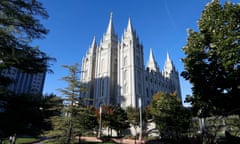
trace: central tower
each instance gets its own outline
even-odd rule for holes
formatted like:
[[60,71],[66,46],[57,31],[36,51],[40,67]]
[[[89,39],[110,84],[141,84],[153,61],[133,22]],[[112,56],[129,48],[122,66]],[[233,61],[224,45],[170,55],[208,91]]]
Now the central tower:
[[135,107],[139,105],[138,102],[138,98],[144,97],[143,96],[143,74],[144,70],[143,57],[143,47],[140,43],[135,31],[132,27],[131,21],[129,17],[127,28],[124,31],[121,42],[121,46],[118,50],[118,73],[119,71],[118,78],[118,101],[121,105],[121,107],[125,108],[129,106]]
[[98,107],[99,105],[104,104],[108,104],[106,105],[112,104],[116,104],[116,90],[117,82],[116,84],[117,78],[117,55],[118,39],[116,34],[115,33],[113,25],[112,17],[112,13],[111,12],[109,22],[106,33],[105,33],[98,49],[97,48],[96,57],[96,62],[95,83],[94,99],[97,101],[94,101],[94,105]]

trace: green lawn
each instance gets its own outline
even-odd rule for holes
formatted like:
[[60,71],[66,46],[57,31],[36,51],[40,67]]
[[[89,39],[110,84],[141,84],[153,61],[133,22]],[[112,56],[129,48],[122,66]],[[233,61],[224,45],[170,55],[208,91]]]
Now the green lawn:
[[[16,140],[16,144],[30,143],[33,142],[37,141],[40,139],[32,138],[17,138]],[[9,144],[9,142],[6,138],[3,142],[3,144]]]
[[[16,140],[16,144],[19,144],[30,143],[38,141],[40,139],[34,138],[17,138]],[[102,142],[104,143],[98,142],[82,142],[80,143],[87,144],[101,144],[99,143],[104,144],[114,144],[116,143],[110,142]],[[5,139],[2,144],[9,144],[9,143],[8,139]]]
[[80,142],[83,144],[114,144],[116,143],[110,142]]

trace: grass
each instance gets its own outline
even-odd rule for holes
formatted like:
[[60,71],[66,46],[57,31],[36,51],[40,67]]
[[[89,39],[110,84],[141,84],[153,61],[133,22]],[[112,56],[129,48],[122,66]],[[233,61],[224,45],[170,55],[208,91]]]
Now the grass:
[[83,144],[101,144],[99,143],[104,144],[116,144],[112,142],[80,142]]
[[[30,143],[40,140],[36,138],[17,138],[16,140],[16,144],[22,144],[26,143]],[[3,142],[3,144],[9,144],[9,140],[7,139],[6,138]]]

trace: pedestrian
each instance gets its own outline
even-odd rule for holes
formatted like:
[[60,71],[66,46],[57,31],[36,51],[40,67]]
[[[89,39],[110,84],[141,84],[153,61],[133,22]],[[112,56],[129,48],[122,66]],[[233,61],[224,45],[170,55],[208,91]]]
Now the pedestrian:
[[10,136],[9,139],[9,144],[12,144],[12,136]]
[[15,144],[16,140],[16,134],[14,134],[12,138],[12,144]]

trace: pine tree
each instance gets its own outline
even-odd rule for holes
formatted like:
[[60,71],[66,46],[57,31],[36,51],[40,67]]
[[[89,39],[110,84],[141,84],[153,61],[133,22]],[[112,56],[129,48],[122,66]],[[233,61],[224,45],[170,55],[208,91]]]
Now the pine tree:
[[66,88],[59,89],[59,90],[62,94],[61,98],[62,97],[64,101],[64,107],[63,107],[61,115],[57,114],[56,115],[51,117],[51,123],[53,127],[52,130],[51,130],[47,132],[47,136],[51,136],[55,138],[56,139],[51,140],[51,143],[66,144],[74,143],[75,139],[76,136],[80,133],[81,133],[80,129],[79,124],[78,125],[80,114],[79,116],[79,111],[81,111],[82,104],[79,102],[81,102],[79,98],[81,89],[80,86],[79,75],[78,64],[76,64],[72,66],[66,65],[62,66],[67,69],[69,73],[69,75],[62,78],[62,80],[66,82],[67,84]]
[[0,70],[5,68],[14,67],[23,70],[27,72],[46,72],[49,68],[48,61],[52,59],[49,57],[36,46],[31,46],[31,42],[36,39],[42,39],[49,32],[40,22],[37,18],[41,18],[45,19],[48,18],[48,13],[43,7],[41,3],[36,0],[1,0],[0,3],[0,52],[1,50],[0,57]]
[[78,113],[80,110],[80,106],[82,106],[82,104],[80,102],[80,97],[81,88],[80,84],[79,75],[80,72],[78,68],[78,67],[80,65],[76,64],[72,66],[66,65],[62,66],[67,69],[68,69],[69,73],[69,76],[66,76],[61,79],[69,84],[68,85],[67,87],[63,89],[59,89],[65,98],[65,115],[67,119],[67,132],[66,137],[67,135],[66,144],[68,144],[74,141],[74,137],[80,133],[80,129],[78,126]]
[[202,117],[206,117],[213,114],[222,115],[227,115],[235,113],[240,114],[240,107],[238,101],[240,93],[240,18],[239,20],[240,12],[240,5],[227,2],[222,6],[218,0],[214,0],[206,6],[198,22],[199,31],[189,30],[188,35],[187,43],[184,47],[183,50],[186,55],[186,57],[182,59],[185,68],[181,75],[193,85],[192,89],[193,95],[186,100],[192,104],[195,115]]

